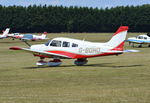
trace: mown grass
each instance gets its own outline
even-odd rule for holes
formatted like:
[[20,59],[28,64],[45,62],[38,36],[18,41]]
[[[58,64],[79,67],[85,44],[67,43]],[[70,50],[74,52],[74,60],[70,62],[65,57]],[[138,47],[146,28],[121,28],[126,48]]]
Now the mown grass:
[[[12,46],[17,46],[26,47],[25,44],[18,40],[2,39],[4,40],[0,40],[0,103],[53,103],[149,103],[150,99],[150,62],[150,49],[146,46],[143,48],[133,48],[142,51],[138,53],[128,53],[118,56],[99,57],[95,58],[90,58],[88,64],[84,66],[75,66],[73,63],[74,60],[63,60],[63,64],[59,67],[53,67],[37,68],[35,64],[39,59],[38,57],[34,57],[30,54],[23,52],[9,50],[8,48]],[[81,34],[77,33],[75,34],[64,33],[60,34],[50,34],[48,35],[50,39],[54,37],[68,37],[87,40],[91,41],[102,42],[108,41],[111,37],[113,33],[102,33],[104,34],[96,33],[89,34],[83,33]],[[47,41],[37,41],[29,43],[33,44],[43,43]],[[133,49],[126,43],[125,48],[128,49]],[[139,35],[134,33],[129,33],[128,37],[130,36]]]

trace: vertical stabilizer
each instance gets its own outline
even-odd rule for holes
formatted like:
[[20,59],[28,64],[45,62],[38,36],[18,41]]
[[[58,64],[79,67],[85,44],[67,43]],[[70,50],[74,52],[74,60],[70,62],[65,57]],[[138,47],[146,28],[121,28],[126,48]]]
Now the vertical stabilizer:
[[7,29],[3,32],[2,36],[4,37],[7,37],[9,32],[10,28],[6,28]]
[[124,43],[127,33],[128,29],[128,26],[120,26],[120,27],[113,36],[106,44],[114,49],[111,50],[116,50],[123,51]]
[[45,32],[41,35],[43,39],[45,39],[47,34],[47,32]]

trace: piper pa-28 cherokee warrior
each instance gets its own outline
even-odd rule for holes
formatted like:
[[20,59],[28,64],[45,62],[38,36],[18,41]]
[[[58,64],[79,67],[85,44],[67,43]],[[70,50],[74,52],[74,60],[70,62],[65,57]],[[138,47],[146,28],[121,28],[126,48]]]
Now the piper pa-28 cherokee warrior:
[[[36,56],[40,57],[40,61],[37,62],[36,65],[41,66],[58,66],[62,64],[62,61],[59,59],[76,59],[74,62],[75,65],[80,66],[85,64],[88,62],[87,58],[102,56],[117,55],[121,54],[125,52],[139,52],[136,50],[123,50],[124,44],[125,39],[127,34],[128,26],[121,26],[109,41],[105,43],[90,42],[82,40],[73,39],[60,37],[56,38],[53,39],[44,44],[37,45],[33,45],[28,48],[11,47],[10,49],[15,50],[21,50],[33,53],[34,56]],[[44,61],[44,58],[52,58],[54,59],[48,62]]]

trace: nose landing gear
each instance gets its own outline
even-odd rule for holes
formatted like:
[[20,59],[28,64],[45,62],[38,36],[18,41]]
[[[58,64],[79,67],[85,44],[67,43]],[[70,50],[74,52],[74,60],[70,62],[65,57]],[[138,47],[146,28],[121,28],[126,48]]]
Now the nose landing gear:
[[36,63],[36,64],[38,67],[42,67],[47,65],[47,63],[48,62],[44,61],[41,60]]
[[48,62],[44,61],[44,58],[42,57],[40,57],[40,60],[35,64],[39,67],[42,67],[48,64],[46,63]]
[[40,60],[35,64],[39,67],[49,66],[52,67],[60,66],[62,63],[63,62],[59,59],[55,59],[51,60],[48,62],[44,61],[44,58],[40,58]]

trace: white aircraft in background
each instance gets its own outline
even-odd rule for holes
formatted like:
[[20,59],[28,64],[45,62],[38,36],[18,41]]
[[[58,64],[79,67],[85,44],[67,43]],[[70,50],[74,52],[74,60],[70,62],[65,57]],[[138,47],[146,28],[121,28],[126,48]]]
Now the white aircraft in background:
[[10,29],[9,28],[5,28],[7,29],[2,33],[4,34],[0,35],[0,39],[8,38],[7,37]]
[[13,39],[13,40],[16,39],[20,39],[21,41],[21,39],[24,35],[25,34],[16,33],[12,33],[7,35]]
[[142,47],[142,44],[148,44],[148,47],[150,47],[150,33],[145,34],[147,35],[140,35],[136,37],[132,37],[127,39],[126,41],[130,42],[129,43],[130,46],[132,43],[132,47],[134,47],[134,44],[139,44],[138,48],[139,47]]
[[[80,66],[85,64],[88,62],[87,58],[103,56],[115,55],[119,55],[124,53],[125,52],[139,52],[136,50],[124,50],[124,42],[127,34],[128,26],[121,26],[109,41],[105,43],[89,42],[87,41],[74,39],[68,38],[59,37],[49,41],[47,43],[38,45],[33,45],[28,48],[12,47],[10,47],[10,49],[15,50],[21,50],[32,53],[35,57],[36,56],[40,57],[40,61],[37,62],[36,65],[41,66],[58,66],[62,64],[62,61],[59,59],[76,59],[74,63],[76,65]],[[54,59],[48,62],[44,61],[44,58],[52,58]]]
[[47,32],[45,32],[41,35],[37,35],[29,34],[25,34],[15,33],[9,34],[9,37],[13,38],[14,41],[14,39],[27,40],[33,40],[31,41],[40,40],[44,40],[49,38],[46,38]]

